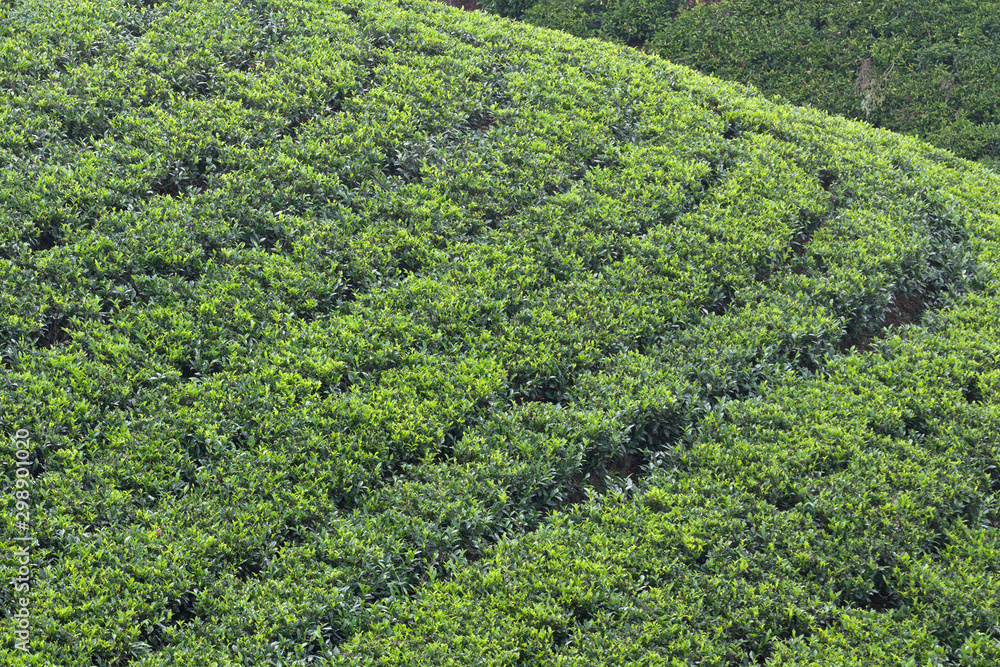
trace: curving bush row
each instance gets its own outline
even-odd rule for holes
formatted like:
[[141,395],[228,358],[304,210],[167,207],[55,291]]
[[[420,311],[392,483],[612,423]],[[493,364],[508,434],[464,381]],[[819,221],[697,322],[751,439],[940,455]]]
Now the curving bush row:
[[[31,652],[4,633],[0,655],[10,665],[605,664],[904,664],[908,661],[987,665],[996,661],[997,475],[997,278],[1000,178],[927,143],[788,104],[641,53],[419,0],[412,2],[28,2],[4,5],[0,75],[8,96],[0,138],[0,416],[4,498],[13,498],[17,429],[31,433]],[[3,626],[14,628],[12,588],[2,587]],[[11,510],[0,522],[5,537],[23,534]]]

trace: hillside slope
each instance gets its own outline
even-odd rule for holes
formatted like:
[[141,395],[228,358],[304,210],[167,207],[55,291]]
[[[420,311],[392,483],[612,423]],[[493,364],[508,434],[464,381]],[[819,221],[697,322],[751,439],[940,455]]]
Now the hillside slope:
[[[6,545],[30,538],[30,652],[21,651],[12,632],[23,593],[0,587],[4,629],[0,661],[10,665],[619,664],[994,664],[1000,660],[998,494],[1000,490],[1000,301],[1000,176],[915,140],[769,99],[641,53],[426,2],[265,1],[110,2],[19,0],[0,9],[0,82],[11,100],[0,109],[0,349]],[[2,565],[17,570],[21,557],[8,548]]]
[[927,0],[862,1],[814,0],[785,1],[761,0],[732,0],[704,2],[669,0],[490,0],[484,3],[488,10],[583,37],[597,37],[626,43],[708,74],[754,86],[770,95],[778,94],[796,104],[808,104],[896,131],[910,133],[965,158],[979,160],[995,169],[1000,165],[1000,6],[996,0],[960,0],[944,3]]

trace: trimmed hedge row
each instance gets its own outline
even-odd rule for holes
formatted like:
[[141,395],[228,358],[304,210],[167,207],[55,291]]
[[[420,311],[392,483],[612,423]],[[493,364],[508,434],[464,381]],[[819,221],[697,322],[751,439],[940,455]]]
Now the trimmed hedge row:
[[533,534],[505,538],[482,560],[447,581],[426,586],[417,598],[397,601],[374,627],[345,644],[335,664],[720,665],[934,664],[993,665],[1000,657],[998,490],[998,376],[995,366],[998,314],[995,292],[969,299],[926,330],[914,328],[878,344],[876,352],[834,359],[823,376],[792,378],[750,400],[737,401],[708,416],[682,456],[659,467],[638,486],[622,479],[607,493],[560,511]]
[[[5,109],[0,240],[0,423],[5,436],[26,428],[32,437],[32,653],[5,639],[0,654],[9,664],[304,664],[368,659],[389,664],[647,660],[712,661],[830,659],[867,650],[917,656],[929,648],[988,661],[998,638],[987,623],[995,541],[995,319],[999,180],[992,172],[912,139],[787,105],[643,54],[423,2],[22,2],[3,7]],[[889,537],[871,541],[882,521],[898,521]],[[12,511],[3,518],[4,535],[19,534]]]

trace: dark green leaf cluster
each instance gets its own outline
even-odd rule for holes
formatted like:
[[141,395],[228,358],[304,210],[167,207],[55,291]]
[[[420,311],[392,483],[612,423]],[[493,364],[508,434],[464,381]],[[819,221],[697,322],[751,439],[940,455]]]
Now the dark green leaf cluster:
[[516,4],[509,4],[504,0],[488,0],[483,5],[484,10],[520,19],[538,26],[561,30],[579,37],[590,37],[626,43],[631,46],[641,46],[667,28],[685,4],[684,0],[534,0],[522,0]]
[[[2,6],[0,75],[7,98],[0,127],[0,416],[5,498],[15,485],[13,433],[32,434],[32,654],[3,637],[0,661],[10,665],[607,664],[995,664],[998,657],[998,507],[1000,178],[984,168],[910,138],[769,99],[641,53],[426,2],[215,0],[152,2],[20,0]],[[21,534],[11,511],[2,517],[3,536]]]

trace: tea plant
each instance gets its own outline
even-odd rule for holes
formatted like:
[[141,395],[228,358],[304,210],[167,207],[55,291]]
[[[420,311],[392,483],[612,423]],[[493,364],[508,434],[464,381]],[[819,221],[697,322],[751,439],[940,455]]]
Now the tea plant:
[[[308,664],[904,664],[909,661],[988,665],[997,658],[997,298],[1000,180],[993,172],[910,138],[773,100],[642,53],[430,3],[341,1],[21,2],[4,5],[0,205],[0,409],[5,497],[15,498],[14,433],[31,433],[31,653],[4,637],[0,654],[11,665]],[[4,536],[22,535],[12,510],[3,517]]]

